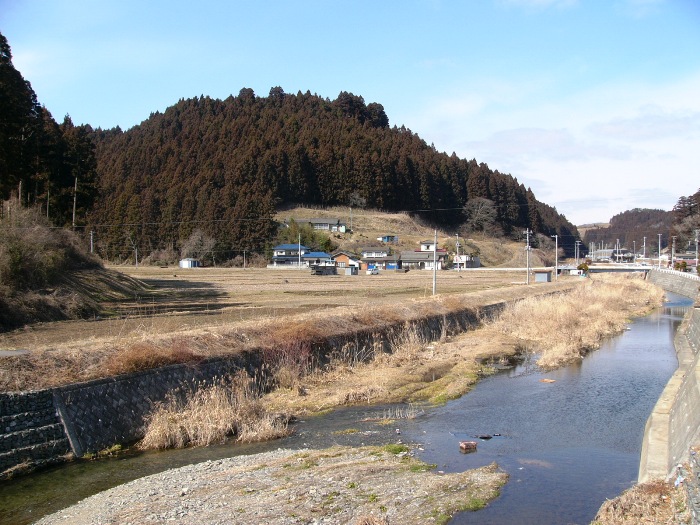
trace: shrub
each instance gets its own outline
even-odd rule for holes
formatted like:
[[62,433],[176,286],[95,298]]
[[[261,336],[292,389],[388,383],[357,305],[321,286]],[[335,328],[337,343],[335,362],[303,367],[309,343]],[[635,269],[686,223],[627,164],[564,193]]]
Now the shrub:
[[172,392],[164,402],[156,405],[152,413],[147,417],[145,434],[138,447],[144,449],[182,448],[189,445],[200,446],[223,442],[229,435],[236,435],[238,440],[244,442],[252,442],[272,439],[288,435],[289,431],[286,418],[266,413],[259,400],[261,388],[254,379],[242,371],[232,377],[221,379],[209,385],[199,384],[184,391]]
[[81,241],[76,234],[68,230],[53,228],[36,208],[24,208],[17,205],[16,200],[5,203],[9,211],[0,220],[0,283],[6,287],[6,292],[11,292],[40,289],[55,284],[66,270],[100,266],[98,259],[89,254],[81,245]]
[[160,346],[147,342],[138,342],[112,355],[107,365],[108,372],[113,375],[136,372],[174,364],[200,361],[201,357],[193,352],[184,341],[176,340],[171,346]]

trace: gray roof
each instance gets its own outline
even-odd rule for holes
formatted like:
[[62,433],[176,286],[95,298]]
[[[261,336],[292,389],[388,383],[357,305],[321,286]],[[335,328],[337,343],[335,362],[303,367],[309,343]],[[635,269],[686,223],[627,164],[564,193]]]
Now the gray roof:
[[[434,253],[433,252],[409,251],[402,251],[400,257],[402,262],[425,262],[432,261]],[[446,255],[446,253],[437,251],[437,260],[443,259]]]

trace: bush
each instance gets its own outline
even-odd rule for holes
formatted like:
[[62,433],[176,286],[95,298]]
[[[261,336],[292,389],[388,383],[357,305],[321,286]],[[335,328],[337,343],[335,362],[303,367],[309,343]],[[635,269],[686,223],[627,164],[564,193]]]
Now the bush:
[[286,419],[265,412],[259,400],[260,387],[255,380],[242,371],[232,377],[220,379],[209,385],[201,384],[182,392],[173,392],[164,403],[158,403],[148,417],[144,437],[138,446],[142,449],[182,448],[188,446],[204,446],[225,441],[228,436],[235,435],[239,442],[253,442],[274,439],[288,435],[289,431]]
[[8,211],[0,220],[0,284],[5,287],[5,292],[36,290],[55,284],[66,270],[100,266],[99,260],[91,255],[81,246],[81,242],[77,235],[64,229],[53,228],[37,209],[19,207],[15,201],[8,201],[3,204]]

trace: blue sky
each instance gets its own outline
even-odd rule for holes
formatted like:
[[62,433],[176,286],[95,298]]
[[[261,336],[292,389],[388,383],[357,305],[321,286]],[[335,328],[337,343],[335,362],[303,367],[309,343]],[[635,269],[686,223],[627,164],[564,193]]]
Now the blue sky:
[[69,113],[75,123],[88,123],[95,127],[128,129],[182,99],[203,94],[222,99],[247,87],[266,97],[271,87],[281,86],[287,94],[308,91],[333,100],[343,90],[383,105],[392,125],[405,125],[439,150],[487,163],[492,169],[511,174],[576,224],[607,221],[612,215],[635,207],[671,209],[680,196],[694,194],[700,187],[700,2],[693,0],[359,0],[348,2],[326,0],[212,1],[148,0],[0,0],[0,29],[12,47],[14,65],[32,85],[40,101],[60,121]]

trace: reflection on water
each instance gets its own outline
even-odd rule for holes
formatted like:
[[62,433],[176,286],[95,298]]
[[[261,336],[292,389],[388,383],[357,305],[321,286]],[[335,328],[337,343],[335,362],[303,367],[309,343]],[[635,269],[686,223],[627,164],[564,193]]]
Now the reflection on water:
[[[417,430],[423,433],[426,442],[423,460],[440,464],[444,471],[459,471],[495,461],[511,476],[501,496],[487,508],[477,513],[462,513],[450,523],[589,524],[604,500],[618,495],[636,481],[643,432],[647,417],[677,365],[673,344],[673,337],[689,303],[676,296],[668,307],[632,323],[629,330],[577,364],[546,374],[521,367],[483,381],[468,395],[425,417]],[[479,443],[477,454],[466,455],[455,454],[457,441],[482,433],[502,435]],[[556,380],[552,383],[540,382],[544,378]]]
[[[496,461],[511,476],[500,497],[482,511],[459,514],[451,523],[505,524],[589,523],[604,500],[618,495],[636,480],[642,435],[647,416],[677,365],[672,343],[674,332],[690,302],[674,295],[667,307],[630,325],[630,330],[574,365],[545,374],[530,366],[521,366],[483,380],[469,395],[441,407],[426,409],[419,417],[388,427],[371,420],[381,416],[392,407],[355,407],[298,423],[294,436],[272,443],[252,445],[226,445],[203,448],[129,455],[107,460],[75,462],[0,485],[0,524],[26,524],[97,492],[137,478],[187,464],[280,448],[319,448],[334,445],[382,444],[399,440],[423,444],[422,459],[445,471],[460,471]],[[477,453],[460,454],[458,442],[484,434],[501,434],[489,440],[479,440]],[[544,378],[556,380],[550,384],[539,381]]]

